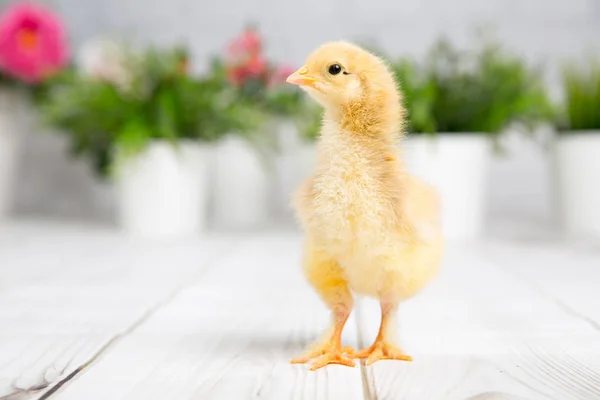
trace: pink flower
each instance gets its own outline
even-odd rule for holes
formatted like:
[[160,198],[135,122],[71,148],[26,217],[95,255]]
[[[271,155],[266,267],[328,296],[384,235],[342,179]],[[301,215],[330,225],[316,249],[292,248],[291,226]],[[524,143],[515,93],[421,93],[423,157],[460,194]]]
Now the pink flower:
[[243,57],[248,55],[253,56],[258,55],[262,50],[262,40],[259,34],[255,30],[251,28],[247,28],[242,34],[242,35],[232,41],[228,47],[228,51],[230,55],[235,58],[242,56]]
[[263,76],[267,70],[267,63],[265,59],[261,56],[257,56],[250,59],[248,61],[244,66],[245,70],[246,70],[248,75],[255,78],[258,77]]
[[108,82],[124,90],[128,87],[133,78],[133,73],[127,62],[131,61],[125,47],[121,44],[108,38],[99,38],[86,42],[82,47],[77,57],[77,61],[79,69],[83,75]]
[[242,68],[233,68],[228,70],[227,75],[228,79],[232,84],[236,86],[239,86],[243,85],[246,78],[245,70]]
[[262,52],[262,39],[258,33],[254,28],[246,28],[243,33],[232,41],[229,45],[227,49],[228,78],[231,83],[237,86],[244,85],[248,79],[257,79],[266,80],[268,77],[269,65]]
[[68,53],[63,26],[59,18],[45,8],[26,2],[18,2],[9,8],[0,18],[0,67],[7,73],[30,83],[39,81],[56,72],[64,66],[68,59]]
[[239,63],[234,65],[230,65],[228,69],[228,78],[231,83],[237,86],[243,85],[248,79],[259,78],[265,77],[268,70],[268,62],[261,56],[256,56],[242,61]]

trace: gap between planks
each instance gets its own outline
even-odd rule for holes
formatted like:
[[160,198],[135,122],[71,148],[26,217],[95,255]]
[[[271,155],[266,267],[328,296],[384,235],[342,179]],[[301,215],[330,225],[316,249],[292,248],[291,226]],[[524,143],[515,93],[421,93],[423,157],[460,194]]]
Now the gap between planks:
[[[361,348],[355,350],[358,351],[363,348],[366,348],[367,344],[361,326],[361,321],[363,321],[363,318],[361,305],[361,301],[359,300],[355,308],[355,317],[357,337],[358,346]],[[363,394],[365,400],[375,400],[372,395],[372,391],[370,386],[365,364],[363,360],[356,360],[359,364]]]
[[[38,400],[46,400],[58,392],[61,388],[69,383],[81,373],[93,365],[108,351],[120,342],[121,340],[130,335],[153,315],[169,304],[183,291],[197,283],[211,268],[216,262],[235,247],[236,240],[224,245],[224,249],[217,253],[204,263],[204,267],[193,277],[188,280],[187,283],[179,285],[166,296],[147,309],[145,313],[135,321],[124,331],[115,335],[111,338],[95,353],[90,356],[89,360],[78,367],[64,378],[60,380],[38,398]],[[0,398],[0,400],[18,400],[21,393],[19,392]]]
[[[545,287],[520,270],[516,270],[507,264],[507,268],[503,268],[500,262],[495,257],[490,257],[490,265],[511,275],[516,279],[521,282],[528,285],[539,294],[545,297],[572,317],[577,318],[588,323],[594,330],[600,332],[600,322],[595,316],[591,316],[585,312],[576,310],[574,305],[562,298],[555,290]],[[562,242],[559,248],[559,253],[563,255],[567,254],[574,257],[575,255],[573,249],[565,248]],[[511,247],[522,252],[527,251],[532,252],[526,246],[520,245],[512,245]],[[595,276],[585,276],[586,281],[600,282]],[[498,244],[493,244],[488,247],[492,250],[497,250]],[[507,249],[509,246],[504,245],[502,248]],[[597,257],[599,263],[600,265],[600,257]],[[600,279],[600,274],[597,275]],[[583,287],[584,290],[588,288]]]
[[[400,317],[407,317],[411,325],[402,333],[409,344],[409,354],[419,355],[419,361],[412,365],[378,363],[366,370],[371,396],[376,398],[397,399],[443,398],[454,399],[476,398],[583,399],[595,399],[600,390],[598,386],[600,348],[596,339],[598,331],[579,315],[566,311],[578,306],[562,293],[560,303],[565,304],[566,308],[556,303],[556,298],[546,276],[537,274],[545,294],[531,285],[531,275],[526,279],[515,277],[514,270],[526,267],[521,254],[514,255],[514,247],[502,248],[503,259],[499,262],[489,252],[458,248],[449,254],[441,274],[431,288],[426,290]],[[360,335],[372,335],[378,321],[374,307],[361,302]],[[552,390],[560,393],[559,397],[548,397]],[[529,261],[542,261],[539,253]],[[420,317],[429,311],[433,316]],[[581,267],[581,258],[575,265]],[[574,370],[583,376],[574,376]],[[566,268],[557,264],[554,268]],[[432,378],[437,385],[431,385]]]

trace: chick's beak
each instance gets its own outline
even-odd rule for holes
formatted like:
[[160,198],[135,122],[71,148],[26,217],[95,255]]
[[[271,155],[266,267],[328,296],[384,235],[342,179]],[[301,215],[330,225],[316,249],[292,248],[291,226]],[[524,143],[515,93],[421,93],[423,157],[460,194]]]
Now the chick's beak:
[[308,68],[302,67],[297,71],[290,75],[286,80],[288,83],[301,86],[313,86],[317,80],[315,78],[308,76]]

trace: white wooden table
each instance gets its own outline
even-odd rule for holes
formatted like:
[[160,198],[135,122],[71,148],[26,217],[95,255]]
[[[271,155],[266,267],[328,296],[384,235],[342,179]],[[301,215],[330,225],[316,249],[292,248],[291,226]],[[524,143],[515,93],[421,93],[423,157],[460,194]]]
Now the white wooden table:
[[[171,400],[198,399],[454,399],[600,399],[600,247],[549,240],[512,242],[492,240],[449,246],[441,275],[430,287],[402,307],[399,318],[401,343],[414,362],[381,361],[370,367],[329,366],[316,372],[287,363],[321,332],[328,322],[328,312],[302,276],[299,268],[300,235],[267,233],[243,236],[213,236],[192,242],[156,243],[129,239],[109,230],[36,223],[17,223],[0,228],[0,399],[110,400],[115,399]],[[371,300],[361,300],[344,333],[345,344],[362,347],[371,343],[379,324],[377,304]]]

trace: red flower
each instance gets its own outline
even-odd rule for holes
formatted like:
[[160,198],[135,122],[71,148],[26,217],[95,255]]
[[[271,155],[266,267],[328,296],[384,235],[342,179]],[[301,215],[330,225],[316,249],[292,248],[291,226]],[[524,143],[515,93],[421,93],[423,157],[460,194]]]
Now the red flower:
[[266,75],[267,69],[267,62],[261,57],[258,57],[251,59],[246,63],[242,65],[233,66],[228,69],[228,78],[230,82],[237,86],[243,85],[248,79],[260,78]]
[[7,10],[0,18],[0,67],[8,73],[28,82],[36,82],[59,70],[66,64],[68,56],[64,30],[61,21],[51,12],[40,6],[24,2],[19,2]]
[[233,85],[238,86],[242,86],[246,78],[246,74],[244,69],[242,68],[231,68],[230,70],[229,68],[227,75],[228,79]]
[[252,28],[247,28],[242,34],[242,35],[232,41],[228,47],[228,51],[230,55],[235,58],[242,56],[254,56],[260,54],[262,50],[262,40],[259,34]]
[[266,73],[267,69],[267,63],[265,59],[261,56],[257,56],[250,59],[244,66],[247,73],[250,77],[256,78],[262,76]]

